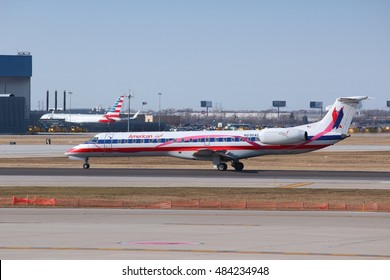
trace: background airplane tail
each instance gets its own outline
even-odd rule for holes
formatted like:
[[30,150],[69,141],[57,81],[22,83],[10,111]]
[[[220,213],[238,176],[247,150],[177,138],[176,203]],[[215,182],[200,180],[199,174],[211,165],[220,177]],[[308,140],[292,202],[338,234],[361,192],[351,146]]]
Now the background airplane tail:
[[121,111],[124,98],[124,95],[123,95],[119,97],[115,103],[110,109],[104,116],[104,117],[111,118],[118,118],[120,117],[120,113]]
[[347,135],[354,115],[360,104],[360,102],[368,98],[367,96],[357,96],[355,97],[343,97],[337,98],[335,102],[331,108],[322,120],[312,125],[313,128],[320,131],[324,131],[326,133],[332,132],[343,135]]

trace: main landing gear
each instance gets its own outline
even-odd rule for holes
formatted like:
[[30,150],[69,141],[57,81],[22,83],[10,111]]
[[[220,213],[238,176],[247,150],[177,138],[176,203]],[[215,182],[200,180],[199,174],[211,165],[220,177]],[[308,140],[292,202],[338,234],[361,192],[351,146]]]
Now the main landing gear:
[[83,166],[84,169],[89,169],[90,168],[90,164],[88,162],[89,157],[88,159],[88,157],[86,158],[85,159]]
[[[242,171],[244,168],[244,164],[242,162],[238,161],[233,161],[231,164],[232,167],[237,171]],[[217,164],[217,169],[220,171],[226,171],[227,169],[227,164],[223,162],[221,162]]]
[[220,171],[226,171],[227,169],[227,164],[225,163],[220,163],[217,165],[217,169]]
[[233,163],[231,164],[233,168],[237,171],[242,171],[244,168],[244,164],[242,162],[236,161],[235,162],[231,162]]

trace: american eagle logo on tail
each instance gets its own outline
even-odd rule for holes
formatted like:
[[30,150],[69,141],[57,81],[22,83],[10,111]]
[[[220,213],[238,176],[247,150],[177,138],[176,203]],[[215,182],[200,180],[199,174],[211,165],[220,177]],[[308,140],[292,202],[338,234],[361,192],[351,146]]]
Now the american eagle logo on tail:
[[337,111],[335,107],[332,113],[333,123],[334,123],[333,128],[334,129],[342,128],[342,126],[340,124],[342,120],[344,115],[343,111],[344,107],[343,107],[339,110],[341,111]]

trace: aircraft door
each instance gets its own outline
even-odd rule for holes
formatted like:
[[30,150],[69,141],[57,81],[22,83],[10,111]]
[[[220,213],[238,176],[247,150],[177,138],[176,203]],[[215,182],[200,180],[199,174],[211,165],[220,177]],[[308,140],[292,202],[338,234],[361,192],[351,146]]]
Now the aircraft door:
[[210,144],[210,137],[206,137],[205,139],[204,137],[204,144],[205,146],[209,146]]
[[112,148],[112,143],[113,133],[108,133],[105,135],[104,144],[104,148]]

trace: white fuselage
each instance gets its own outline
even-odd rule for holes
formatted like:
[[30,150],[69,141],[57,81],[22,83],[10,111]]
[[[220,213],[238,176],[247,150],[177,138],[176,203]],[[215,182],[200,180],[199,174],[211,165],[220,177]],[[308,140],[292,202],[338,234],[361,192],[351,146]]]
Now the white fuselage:
[[105,116],[101,114],[63,114],[53,113],[49,113],[44,115],[39,119],[44,120],[61,120],[66,122],[77,123],[94,123],[98,122]]
[[277,145],[265,144],[261,142],[262,131],[256,130],[249,130],[247,131],[211,131],[167,132],[142,132],[120,133],[100,133],[90,140],[73,148],[66,153],[68,156],[83,157],[126,156],[170,156],[188,159],[209,160],[212,155],[201,151],[219,151],[238,159],[247,158],[269,154],[297,154],[319,149],[333,144],[342,139],[339,135],[323,137],[314,141],[307,140],[303,140],[298,143],[286,145]]

